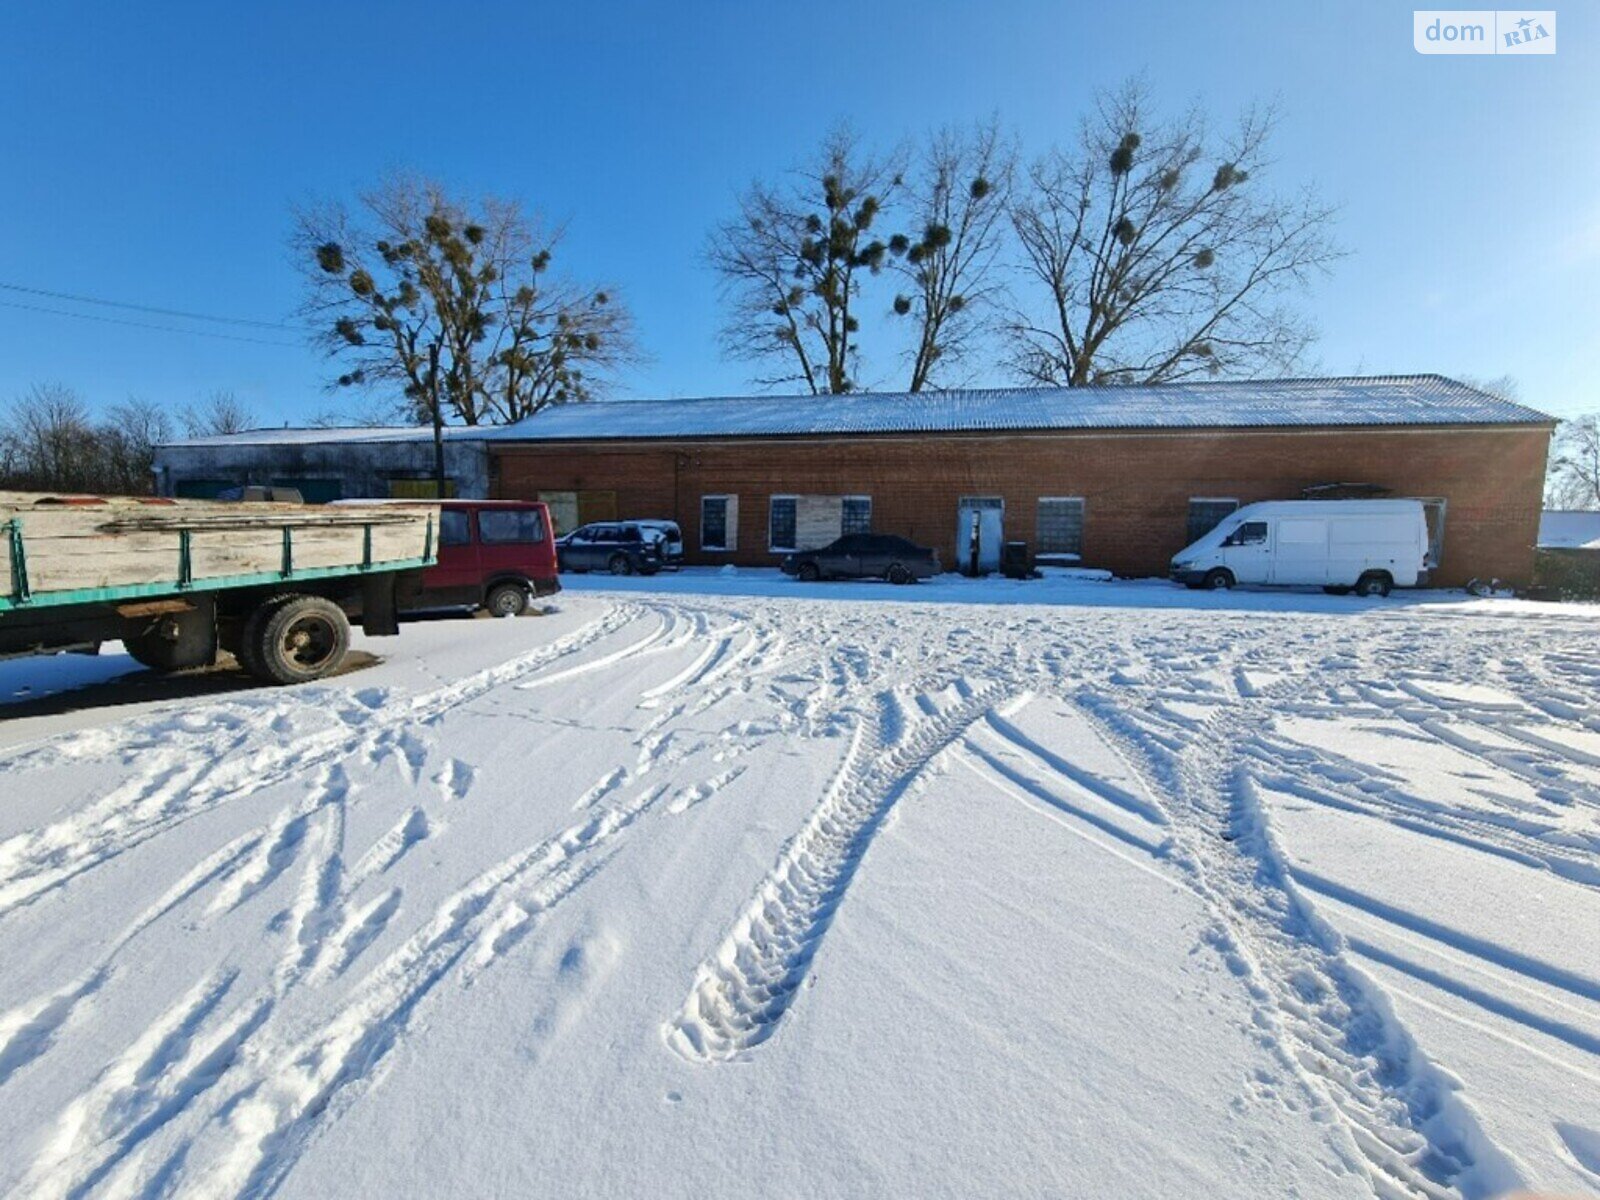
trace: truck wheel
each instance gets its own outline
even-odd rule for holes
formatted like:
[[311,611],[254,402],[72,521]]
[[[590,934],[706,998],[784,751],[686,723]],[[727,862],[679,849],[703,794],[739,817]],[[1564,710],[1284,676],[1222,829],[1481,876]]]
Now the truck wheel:
[[911,573],[903,564],[895,563],[890,566],[886,574],[886,578],[889,583],[896,585],[905,585],[911,583],[913,578]]
[[193,611],[166,615],[152,622],[139,632],[124,638],[124,645],[130,656],[147,668],[164,673],[209,665],[214,657],[215,647],[210,609],[198,609]]
[[253,613],[246,626],[242,658],[247,670],[262,681],[275,684],[290,684],[310,681],[327,675],[339,666],[349,649],[351,633],[344,611],[325,597],[299,595],[266,604]]
[[797,571],[797,579],[806,582],[814,582],[820,579],[820,570],[815,563],[807,562],[801,564]]
[[1357,594],[1364,597],[1384,597],[1390,594],[1393,585],[1391,577],[1385,572],[1369,572],[1361,577],[1355,588]]
[[1203,586],[1209,590],[1227,590],[1233,588],[1235,580],[1231,572],[1223,568],[1215,568],[1205,575]]
[[633,564],[627,556],[619,553],[612,556],[608,564],[611,575],[624,576],[633,574]]
[[494,585],[487,594],[484,604],[485,609],[494,617],[515,617],[520,616],[527,611],[529,604],[528,590],[524,585],[510,582]]

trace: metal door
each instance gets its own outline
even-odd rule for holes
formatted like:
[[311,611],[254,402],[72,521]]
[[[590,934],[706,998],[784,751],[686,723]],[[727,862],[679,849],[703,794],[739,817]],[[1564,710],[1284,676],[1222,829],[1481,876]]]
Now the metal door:
[[961,570],[968,573],[982,573],[998,569],[1003,538],[1003,499],[996,497],[962,497],[959,503],[956,541],[957,561]]

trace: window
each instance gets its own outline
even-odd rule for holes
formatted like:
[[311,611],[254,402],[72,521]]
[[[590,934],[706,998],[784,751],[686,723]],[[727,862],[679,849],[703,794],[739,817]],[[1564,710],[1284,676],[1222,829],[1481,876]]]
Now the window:
[[1038,518],[1036,531],[1037,553],[1081,556],[1084,516],[1084,502],[1083,498],[1045,497],[1038,501]]
[[793,551],[796,547],[797,504],[798,496],[773,496],[769,504],[769,549],[776,552]]
[[702,496],[701,507],[700,542],[702,550],[715,551],[730,551],[736,548],[736,497],[724,495]]
[[1268,539],[1268,524],[1263,521],[1250,521],[1242,524],[1228,536],[1223,545],[1228,547],[1241,546],[1264,545]]
[[419,500],[445,498],[454,498],[457,494],[456,482],[452,479],[446,479],[442,497],[436,480],[430,477],[422,478],[391,478],[388,482],[389,494],[390,498]]
[[468,515],[465,511],[454,509],[442,509],[440,515],[440,546],[457,546],[470,544],[471,540]]
[[1187,543],[1191,544],[1210,532],[1224,519],[1240,507],[1236,498],[1193,498],[1189,501]]
[[871,532],[871,519],[872,501],[870,496],[847,496],[843,498],[841,520],[841,534],[867,533]]
[[536,509],[481,509],[478,514],[480,538],[484,544],[537,543],[544,540],[545,532],[542,514]]

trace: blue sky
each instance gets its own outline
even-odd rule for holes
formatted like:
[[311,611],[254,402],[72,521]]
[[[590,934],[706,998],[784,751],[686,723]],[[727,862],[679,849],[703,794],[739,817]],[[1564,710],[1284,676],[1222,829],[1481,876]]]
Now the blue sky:
[[[569,226],[561,262],[580,277],[616,283],[634,308],[649,361],[623,383],[625,396],[707,395],[746,392],[750,367],[718,355],[718,297],[702,258],[705,234],[747,182],[794,166],[840,118],[882,144],[995,112],[1031,150],[1070,139],[1094,92],[1141,71],[1173,111],[1196,99],[1223,118],[1254,100],[1278,100],[1284,113],[1273,176],[1285,186],[1310,180],[1342,208],[1338,235],[1352,253],[1306,301],[1324,334],[1310,366],[1322,373],[1427,371],[1518,379],[1524,401],[1564,417],[1600,407],[1600,32],[1590,6],[1561,9],[1555,57],[1421,57],[1412,49],[1412,8],[1380,0],[1340,3],[918,3],[440,4],[88,4],[8,5],[0,30],[0,283],[274,322],[292,315],[302,286],[284,246],[294,204],[351,194],[393,168],[417,168],[464,192],[512,195]],[[334,368],[291,335],[246,327],[200,326],[289,344],[257,345],[0,307],[0,402],[43,380],[67,383],[98,404],[133,395],[187,404],[218,388],[234,389],[269,425],[296,421],[351,400],[324,390]],[[0,290],[0,305],[28,304],[164,325],[186,322]]]

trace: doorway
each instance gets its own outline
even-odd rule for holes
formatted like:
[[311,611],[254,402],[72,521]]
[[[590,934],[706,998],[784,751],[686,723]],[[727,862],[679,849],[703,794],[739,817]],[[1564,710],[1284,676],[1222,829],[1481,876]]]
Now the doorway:
[[961,497],[958,506],[958,524],[956,538],[957,568],[966,574],[981,574],[998,569],[1003,537],[1003,499],[999,497]]

